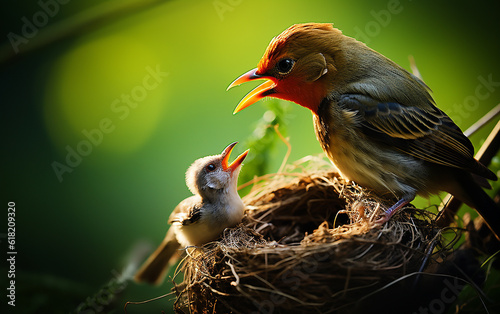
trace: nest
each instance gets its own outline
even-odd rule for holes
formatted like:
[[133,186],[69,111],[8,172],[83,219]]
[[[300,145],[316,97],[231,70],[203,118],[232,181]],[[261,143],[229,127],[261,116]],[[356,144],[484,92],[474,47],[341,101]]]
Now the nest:
[[188,255],[181,268],[184,273],[184,282],[176,286],[177,298],[174,308],[179,313],[323,313],[358,309],[363,312],[361,304],[371,296],[380,297],[380,293],[406,275],[418,272],[426,260],[426,256],[441,239],[440,234],[433,224],[429,213],[409,206],[395,215],[391,220],[381,225],[374,222],[394,200],[381,200],[358,186],[344,182],[326,161],[318,157],[310,157],[305,161],[296,164],[284,174],[278,174],[261,178],[255,183],[250,193],[243,199],[247,207],[247,215],[239,226],[226,230],[220,240],[195,249],[188,250]]

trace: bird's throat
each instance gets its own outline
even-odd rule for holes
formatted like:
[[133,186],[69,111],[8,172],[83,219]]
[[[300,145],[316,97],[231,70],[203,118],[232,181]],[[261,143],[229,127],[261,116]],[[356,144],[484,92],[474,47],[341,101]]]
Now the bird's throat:
[[319,106],[323,99],[326,97],[327,93],[326,87],[322,83],[317,81],[310,83],[305,83],[301,81],[297,80],[288,80],[280,84],[276,89],[277,93],[272,96],[282,99],[294,102],[306,108],[310,109],[313,113],[317,115]]

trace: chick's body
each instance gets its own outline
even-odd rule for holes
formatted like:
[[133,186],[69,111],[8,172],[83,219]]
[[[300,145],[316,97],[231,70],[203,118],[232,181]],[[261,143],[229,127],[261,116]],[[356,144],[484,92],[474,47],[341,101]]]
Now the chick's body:
[[200,246],[218,238],[225,229],[237,225],[243,217],[245,206],[237,191],[237,180],[243,161],[247,154],[248,150],[239,156],[229,165],[228,160],[231,152],[236,142],[227,146],[220,155],[203,157],[195,161],[186,172],[186,184],[194,195],[185,199],[179,203],[169,217],[169,223],[172,224],[162,242],[138,271],[134,278],[136,282],[145,282],[153,284],[160,284],[168,271],[170,265],[174,264],[178,259],[182,249],[192,246]]
[[[244,213],[244,205],[236,190],[229,192],[223,203],[212,203],[206,200],[204,202],[199,195],[195,195],[188,198],[181,202],[171,215],[168,222],[172,224],[171,228],[177,239],[181,247],[196,246],[200,246],[210,241],[216,240],[221,234],[225,228],[234,226],[242,220]],[[195,223],[191,222],[200,210],[204,214],[200,214]],[[191,209],[187,212],[185,208]]]

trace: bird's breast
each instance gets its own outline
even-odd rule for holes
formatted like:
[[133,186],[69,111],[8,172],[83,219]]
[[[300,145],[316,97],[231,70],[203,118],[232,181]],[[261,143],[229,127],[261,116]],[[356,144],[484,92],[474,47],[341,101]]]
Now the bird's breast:
[[238,195],[236,191],[224,195],[219,198],[218,202],[214,203],[205,203],[200,210],[200,218],[193,224],[175,226],[179,229],[176,233],[177,239],[182,246],[200,246],[208,242],[216,240],[226,228],[233,227],[239,223],[242,219],[244,214],[244,205],[241,199]]
[[354,111],[340,110],[332,105],[314,115],[314,124],[317,138],[326,154],[338,169],[343,177],[378,192],[385,193],[389,192],[395,196],[400,197],[406,195],[414,195],[418,193],[426,194],[425,182],[427,175],[421,161],[387,146],[367,139],[361,129],[361,122]]

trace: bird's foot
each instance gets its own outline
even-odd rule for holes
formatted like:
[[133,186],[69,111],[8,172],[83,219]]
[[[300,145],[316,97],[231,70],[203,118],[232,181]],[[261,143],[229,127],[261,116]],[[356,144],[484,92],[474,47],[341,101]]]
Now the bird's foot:
[[376,225],[381,225],[385,223],[390,220],[391,217],[398,211],[410,202],[406,198],[402,198],[382,214],[382,217],[381,217],[374,221]]

